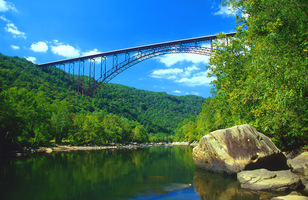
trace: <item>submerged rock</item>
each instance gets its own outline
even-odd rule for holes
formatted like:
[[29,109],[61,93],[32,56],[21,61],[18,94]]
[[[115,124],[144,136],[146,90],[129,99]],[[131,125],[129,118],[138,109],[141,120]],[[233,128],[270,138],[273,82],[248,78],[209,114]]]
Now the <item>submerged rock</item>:
[[225,172],[230,174],[237,173],[244,170],[248,170],[264,168],[271,170],[280,170],[288,168],[285,155],[281,152],[269,138],[263,134],[258,132],[254,127],[246,124],[246,125],[235,126],[231,128],[221,130],[217,130],[201,138],[198,146],[193,149],[193,156],[194,162],[198,168],[215,171],[216,172]]
[[167,186],[162,186],[162,189],[167,192],[172,192],[176,191],[183,190],[192,186],[192,184],[187,184],[177,183],[173,183]]
[[289,170],[275,171],[269,171],[265,169],[257,169],[259,170],[243,171],[238,173],[237,176],[238,181],[241,183],[241,187],[244,189],[248,189],[258,191],[262,191],[266,190],[273,191],[288,191],[295,190],[302,186],[300,179],[300,178],[295,175],[290,171]]

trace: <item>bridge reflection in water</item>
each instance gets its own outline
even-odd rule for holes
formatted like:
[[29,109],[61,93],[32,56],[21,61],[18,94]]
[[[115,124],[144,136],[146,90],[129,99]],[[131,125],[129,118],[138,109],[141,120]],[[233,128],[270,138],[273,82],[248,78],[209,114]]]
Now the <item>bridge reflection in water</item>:
[[[75,58],[41,64],[38,66],[43,67],[54,66],[58,67],[57,75],[70,84],[77,83],[78,87],[78,92],[82,92],[82,94],[92,94],[103,85],[109,82],[115,77],[127,69],[143,61],[156,57],[168,54],[172,54],[185,53],[209,56],[211,55],[212,41],[216,39],[218,35],[212,35],[210,36],[206,36],[160,43],[136,47],[118,50]],[[234,33],[228,33],[227,36],[232,37],[236,34]],[[85,80],[88,87],[85,92]],[[77,78],[73,75],[78,75]]]

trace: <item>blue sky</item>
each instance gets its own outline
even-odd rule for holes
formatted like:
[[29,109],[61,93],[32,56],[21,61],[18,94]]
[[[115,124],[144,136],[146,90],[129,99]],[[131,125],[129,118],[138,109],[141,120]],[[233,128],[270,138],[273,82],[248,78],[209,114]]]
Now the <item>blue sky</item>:
[[[27,0],[0,0],[0,53],[5,55],[26,58],[37,64],[97,53],[156,43],[217,34],[221,32],[234,32],[235,20],[234,13],[226,7],[220,7],[220,1],[212,0],[158,0],[154,1],[144,0]],[[171,54],[145,61],[127,70],[111,81],[117,83],[141,89],[160,92],[176,95],[186,95],[191,94],[206,97],[210,96],[211,82],[212,78],[208,78],[205,67],[208,63],[209,57],[187,54]]]

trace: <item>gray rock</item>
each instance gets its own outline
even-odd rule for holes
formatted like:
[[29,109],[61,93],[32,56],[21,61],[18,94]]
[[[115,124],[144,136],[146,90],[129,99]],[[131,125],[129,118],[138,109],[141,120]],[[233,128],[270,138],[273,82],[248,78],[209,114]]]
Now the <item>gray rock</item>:
[[50,148],[46,148],[45,152],[48,153],[52,153],[54,151]]
[[304,152],[300,154],[293,159],[288,159],[288,165],[292,168],[292,172],[306,176],[308,176],[308,152]]
[[308,176],[304,177],[301,177],[301,181],[303,185],[303,188],[302,193],[307,196],[308,196]]
[[301,187],[302,186],[300,178],[295,175],[290,171],[289,170],[277,171],[269,171],[265,169],[257,169],[259,170],[244,171],[240,172],[237,174],[237,178],[240,183],[242,188],[247,189],[258,191],[266,191],[264,190],[273,191],[284,191],[295,190]]
[[308,200],[308,197],[304,196],[302,196],[298,193],[297,192],[293,192],[289,194],[290,195],[275,197],[270,199],[273,200]]
[[287,169],[286,159],[285,155],[281,152],[269,138],[263,134],[258,132],[254,127],[246,124],[246,125],[235,126],[227,129],[217,130],[201,138],[198,146],[193,149],[193,156],[194,162],[198,168],[219,172],[225,172],[231,174],[246,170],[265,168],[271,170],[278,170]]

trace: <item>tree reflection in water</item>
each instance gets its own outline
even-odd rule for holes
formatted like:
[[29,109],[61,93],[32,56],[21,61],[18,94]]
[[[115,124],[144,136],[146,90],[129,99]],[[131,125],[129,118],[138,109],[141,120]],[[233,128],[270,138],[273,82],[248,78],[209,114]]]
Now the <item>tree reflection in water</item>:
[[162,147],[160,148],[147,148],[135,150],[115,150],[93,151],[68,152],[36,155],[4,161],[0,163],[0,199],[30,199],[34,200],[39,199],[51,200],[72,199],[125,199],[151,195],[157,193],[161,193],[168,192],[171,187],[175,187],[175,184],[187,184],[192,183],[192,179],[195,168],[191,156],[192,152],[192,148],[188,147],[182,147],[166,148]]
[[0,199],[18,200],[20,199],[43,200],[66,200],[85,199],[83,200],[110,199],[116,200],[125,199],[198,199],[215,200],[220,199],[227,200],[258,199],[258,196],[249,193],[241,190],[235,179],[224,175],[196,170],[192,157],[192,147],[157,147],[132,150],[118,150],[86,151],[31,155],[27,157],[6,160],[0,159]]
[[194,184],[194,188],[202,200],[248,200],[246,199],[252,200],[256,199],[257,200],[261,197],[248,191],[241,189],[240,184],[237,182],[236,177],[231,177],[230,175],[222,174],[196,169],[193,180]]

